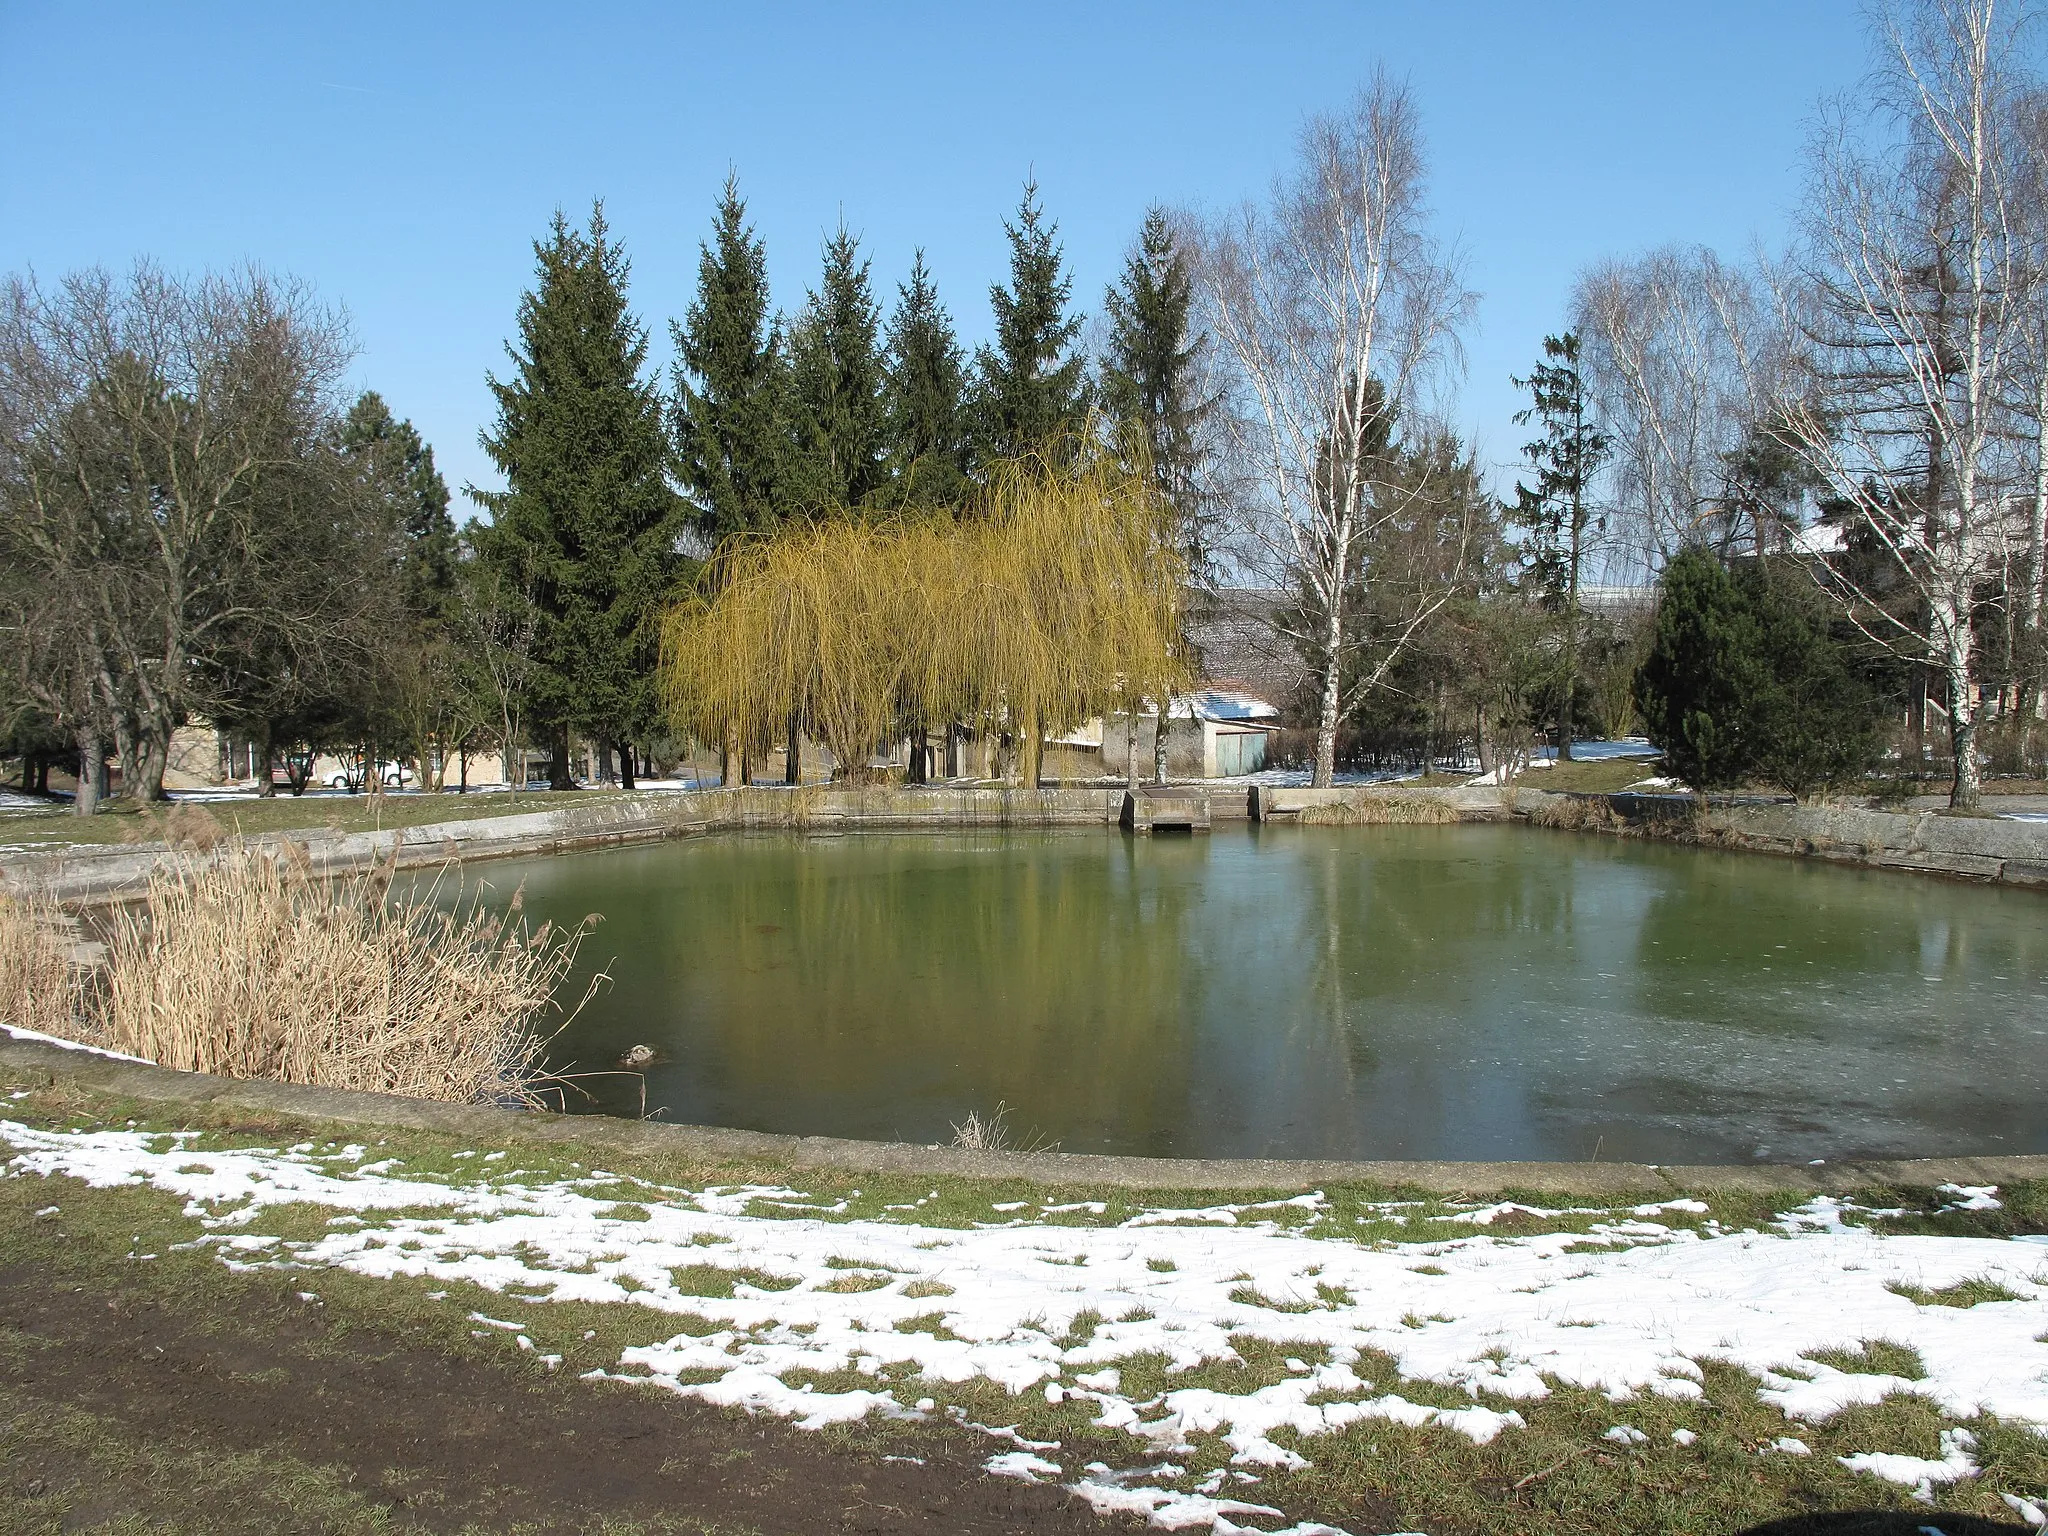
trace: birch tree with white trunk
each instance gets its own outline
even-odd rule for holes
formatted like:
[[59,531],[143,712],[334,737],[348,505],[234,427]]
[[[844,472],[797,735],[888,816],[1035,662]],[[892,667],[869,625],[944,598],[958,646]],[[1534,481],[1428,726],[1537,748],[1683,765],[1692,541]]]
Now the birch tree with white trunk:
[[2006,132],[2014,99],[2027,83],[2019,50],[2022,0],[1922,0],[1908,10],[1886,9],[1875,22],[1880,58],[1867,111],[1830,111],[1815,145],[1795,289],[1784,298],[1803,320],[1799,388],[1783,409],[1784,429],[1913,602],[1883,604],[1838,562],[1825,573],[1859,626],[1900,655],[1925,662],[1941,680],[1951,743],[1954,809],[1975,809],[1979,796],[1976,606],[1998,571],[2015,468],[1999,405],[2010,393],[2021,338],[2014,306],[2024,287],[2015,259]]
[[2032,460],[2032,475],[2025,486],[2026,510],[2023,553],[2008,574],[2015,579],[2007,598],[2014,611],[2007,616],[2021,643],[2019,694],[2020,711],[2037,719],[2048,713],[2048,440],[2048,92],[2034,90],[2018,102],[2012,138],[2015,225],[2019,265],[2026,284],[2021,306],[2019,351],[2012,405],[2016,433]]
[[1458,335],[1477,298],[1463,286],[1457,260],[1431,234],[1418,110],[1406,85],[1379,71],[1342,112],[1312,117],[1301,131],[1295,167],[1276,182],[1264,206],[1249,205],[1210,224],[1202,245],[1198,291],[1228,386],[1219,421],[1248,488],[1239,500],[1233,555],[1246,574],[1300,596],[1273,620],[1307,655],[1319,685],[1313,784],[1333,783],[1337,731],[1345,715],[1385,677],[1405,647],[1452,595],[1451,584],[1425,584],[1404,595],[1392,625],[1381,619],[1369,659],[1346,610],[1374,574],[1364,557],[1376,528],[1401,520],[1408,490],[1382,472],[1393,423],[1422,416],[1431,392],[1460,357]]

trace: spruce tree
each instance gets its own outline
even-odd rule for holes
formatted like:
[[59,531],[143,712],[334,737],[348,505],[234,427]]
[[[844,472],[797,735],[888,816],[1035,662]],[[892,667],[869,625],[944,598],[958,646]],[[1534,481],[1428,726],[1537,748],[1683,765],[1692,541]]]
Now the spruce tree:
[[1009,286],[995,285],[990,289],[996,324],[996,346],[979,348],[976,357],[975,411],[978,449],[984,459],[1011,458],[1052,445],[1083,427],[1090,404],[1084,357],[1072,349],[1081,331],[1082,319],[1067,312],[1072,280],[1065,273],[1055,225],[1045,221],[1034,179],[1026,184],[1016,223],[1004,222],[1011,249]]
[[1697,790],[1728,788],[1740,783],[1756,762],[1753,703],[1772,686],[1755,612],[1717,559],[1705,550],[1692,547],[1675,556],[1662,575],[1654,642],[1636,680],[1636,701],[1650,741],[1661,749],[1671,772]]
[[1102,376],[1103,405],[1117,429],[1143,455],[1163,499],[1173,510],[1194,569],[1202,570],[1207,558],[1198,515],[1199,429],[1215,403],[1200,396],[1195,370],[1203,342],[1189,333],[1193,291],[1189,271],[1164,210],[1153,208],[1145,218],[1138,250],[1127,260],[1120,284],[1105,293],[1110,338]]
[[[567,789],[569,732],[586,731],[604,748],[641,738],[659,719],[654,678],[658,617],[676,577],[680,505],[667,481],[668,450],[657,387],[643,376],[649,337],[627,308],[628,261],[607,233],[601,205],[595,205],[587,233],[572,229],[558,212],[547,240],[536,242],[537,284],[520,302],[518,342],[506,348],[516,367],[510,380],[489,379],[498,407],[497,423],[480,440],[507,482],[503,492],[471,492],[493,518],[476,540],[481,557],[499,566],[513,587],[532,591],[537,614],[526,714],[552,746],[551,787]],[[623,753],[629,786],[633,754]]]
[[457,532],[449,512],[450,492],[435,465],[433,453],[410,421],[396,419],[379,393],[367,390],[353,405],[340,427],[339,445],[363,489],[388,512],[396,539],[402,597],[406,613],[417,623],[436,626],[449,618],[456,574]]
[[1728,788],[1754,779],[1803,798],[1854,783],[1872,770],[1879,753],[1880,703],[1856,664],[1854,640],[1835,633],[1805,572],[1780,570],[1777,561],[1749,559],[1732,574],[1708,551],[1694,547],[1674,558],[1662,578],[1654,644],[1637,678],[1636,697],[1653,743],[1664,749],[1671,770],[1696,789]]
[[[1199,399],[1194,370],[1200,351],[1200,340],[1188,336],[1193,285],[1164,210],[1148,210],[1137,250],[1128,259],[1119,285],[1104,294],[1109,336],[1100,391],[1119,446],[1127,457],[1142,461],[1172,521],[1169,535],[1198,581],[1209,574],[1211,557],[1198,495],[1198,430],[1212,403]],[[1171,700],[1157,714],[1152,747],[1155,779],[1165,782]],[[1190,646],[1189,615],[1184,609],[1182,643]],[[1131,782],[1136,783],[1136,762],[1127,769]],[[1135,701],[1129,730],[1135,732]]]
[[887,441],[878,307],[871,294],[868,262],[860,257],[858,241],[842,226],[825,245],[823,277],[791,333],[789,384],[791,456],[784,484],[791,504],[810,508],[857,507],[871,503],[887,482]]
[[1559,760],[1571,760],[1580,626],[1580,587],[1592,516],[1588,493],[1592,477],[1608,454],[1608,439],[1593,425],[1579,367],[1580,343],[1574,330],[1543,340],[1546,362],[1537,364],[1529,377],[1511,380],[1517,387],[1531,390],[1533,405],[1513,418],[1519,424],[1538,421],[1543,435],[1525,446],[1523,453],[1537,472],[1534,488],[1518,482],[1512,518],[1529,532],[1530,567],[1550,602],[1562,614],[1563,650],[1557,725]]
[[782,343],[771,317],[764,247],[748,224],[736,176],[728,176],[718,207],[712,240],[701,248],[697,295],[681,325],[670,324],[675,351],[673,424],[679,474],[703,532],[714,539],[736,532],[771,528],[779,516],[779,485],[785,460]]
[[1879,757],[1881,708],[1873,689],[1856,665],[1854,642],[1838,634],[1807,571],[1782,568],[1775,559],[1749,560],[1734,581],[1754,616],[1762,666],[1768,671],[1769,685],[1751,704],[1749,734],[1757,777],[1802,800],[1855,783],[1873,770]]
[[909,282],[899,286],[899,298],[888,327],[885,396],[893,500],[906,505],[956,505],[966,494],[970,450],[965,402],[966,364],[947,311],[940,302],[920,249],[916,254]]

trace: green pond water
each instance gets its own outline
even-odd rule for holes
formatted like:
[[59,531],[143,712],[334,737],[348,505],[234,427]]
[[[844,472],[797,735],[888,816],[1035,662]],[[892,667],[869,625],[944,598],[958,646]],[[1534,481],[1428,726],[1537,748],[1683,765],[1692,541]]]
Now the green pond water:
[[[951,1140],[953,1123],[1005,1106],[1012,1139],[1054,1141],[1064,1150],[1203,1156],[1709,1161],[2048,1152],[2048,902],[2041,895],[1757,856],[1485,826],[1432,828],[1227,828],[1209,836],[1136,839],[1105,831],[721,838],[491,865],[482,872],[498,900],[520,885],[535,918],[605,917],[581,957],[612,981],[555,1043],[551,1065],[564,1072],[605,1070],[633,1044],[656,1047],[645,1103],[669,1121],[922,1143]],[[638,1114],[639,1078],[587,1078],[588,1109]]]

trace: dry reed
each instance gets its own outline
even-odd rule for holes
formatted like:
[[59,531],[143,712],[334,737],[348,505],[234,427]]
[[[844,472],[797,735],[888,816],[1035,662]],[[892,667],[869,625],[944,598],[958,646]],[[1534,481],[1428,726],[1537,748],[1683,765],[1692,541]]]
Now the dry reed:
[[1300,814],[1300,823],[1308,825],[1440,825],[1457,823],[1463,819],[1457,807],[1443,800],[1423,796],[1378,794],[1368,795],[1306,807]]
[[1058,1150],[1059,1142],[1047,1140],[1035,1132],[1022,1144],[1012,1142],[1008,1124],[1010,1106],[1000,1100],[994,1113],[986,1118],[971,1109],[963,1121],[952,1125],[954,1136],[952,1146],[958,1150],[981,1153],[1019,1153],[1027,1155]]
[[0,1022],[66,1039],[82,1034],[84,991],[70,959],[68,939],[56,929],[55,914],[35,902],[0,895]]
[[1624,826],[1605,799],[1596,797],[1552,796],[1539,801],[1528,810],[1527,818],[1531,824],[1562,830],[1587,831],[1619,831]]
[[447,910],[422,889],[393,894],[388,866],[363,874],[320,877],[233,842],[212,861],[172,863],[153,876],[143,905],[115,916],[101,1030],[110,1046],[179,1069],[464,1102],[503,1100],[534,1103],[545,1015],[562,1012],[553,997],[589,927],[529,930],[517,915],[486,912],[474,891]]

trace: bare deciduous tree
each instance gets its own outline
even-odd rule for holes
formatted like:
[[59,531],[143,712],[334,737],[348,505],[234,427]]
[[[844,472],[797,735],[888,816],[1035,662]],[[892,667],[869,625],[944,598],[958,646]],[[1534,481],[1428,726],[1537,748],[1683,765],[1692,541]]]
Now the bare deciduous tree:
[[1361,646],[1345,622],[1359,586],[1374,579],[1361,558],[1376,525],[1403,519],[1402,488],[1380,473],[1395,419],[1421,416],[1427,394],[1458,355],[1457,331],[1474,305],[1453,260],[1428,230],[1423,152],[1416,108],[1406,87],[1381,72],[1341,114],[1311,118],[1301,134],[1297,167],[1276,184],[1265,208],[1249,206],[1213,224],[1203,242],[1199,291],[1230,385],[1220,419],[1251,488],[1243,498],[1235,557],[1248,573],[1300,594],[1300,606],[1278,620],[1312,661],[1321,685],[1313,782],[1331,784],[1338,724],[1362,696],[1380,683],[1410,640],[1448,598],[1449,590],[1428,583],[1403,596],[1400,613],[1367,667],[1347,668]]
[[514,585],[506,569],[471,557],[463,563],[461,597],[457,607],[457,625],[489,702],[497,707],[500,717],[502,781],[515,794],[524,787],[524,747],[521,713],[534,662],[533,651],[539,616],[529,592]]
[[[39,700],[76,732],[89,776],[110,732],[122,762],[124,795],[159,796],[172,730],[192,711],[210,707],[208,654],[239,628],[285,624],[316,644],[328,599],[346,593],[345,578],[318,584],[280,580],[280,566],[302,561],[301,517],[317,523],[330,512],[323,458],[335,384],[351,353],[344,325],[300,287],[255,272],[184,283],[145,263],[122,282],[97,269],[74,274],[47,293],[31,279],[9,278],[0,294],[0,445],[7,502],[0,525],[5,557],[43,590],[35,625],[58,672],[40,686]],[[280,593],[315,591],[319,611],[285,613]]]
[[1609,448],[1606,546],[1613,577],[1629,581],[1653,577],[1682,546],[1719,532],[1724,543],[1735,534],[1728,473],[1748,434],[1763,416],[1781,352],[1769,305],[1760,304],[1751,276],[1705,249],[1666,247],[1632,261],[1604,261],[1580,275],[1570,308],[1583,348],[1583,375]]
[[1859,624],[1900,654],[1927,662],[1943,680],[1953,762],[1952,806],[1974,809],[1978,793],[1975,605],[1997,566],[2014,467],[1999,413],[2019,351],[2014,302],[2024,290],[2012,226],[2005,130],[2024,79],[2014,37],[2023,5],[2015,0],[1920,0],[1908,14],[1887,10],[1878,19],[1881,58],[1870,112],[1833,111],[1817,140],[1798,271],[1804,325],[1797,392],[1784,408],[1785,429],[1914,601],[1884,603],[1841,562],[1827,573]]
[[2024,280],[2011,402],[2016,434],[2033,460],[2022,557],[2008,573],[2017,578],[2008,594],[2008,624],[2019,640],[2019,701],[2022,711],[2038,718],[2048,711],[2048,421],[2048,94],[2036,89],[2019,98],[2009,148],[2015,158],[2010,187],[2016,272]]

